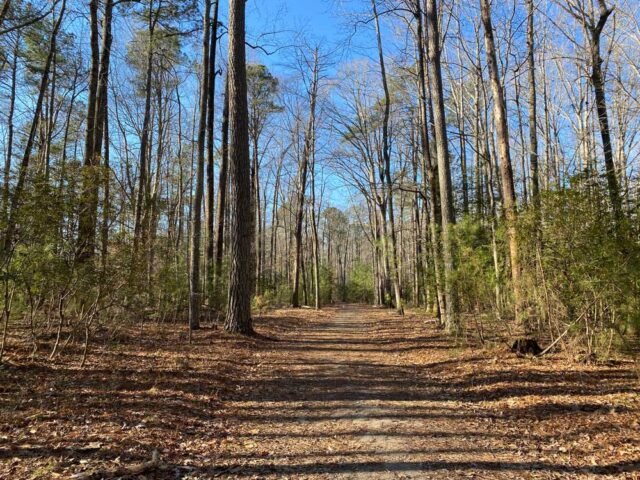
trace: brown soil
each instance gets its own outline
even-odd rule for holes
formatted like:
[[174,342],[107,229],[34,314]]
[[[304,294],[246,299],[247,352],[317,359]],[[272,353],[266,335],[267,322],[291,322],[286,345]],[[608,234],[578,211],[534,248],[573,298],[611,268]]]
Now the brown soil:
[[494,350],[458,347],[429,321],[415,314],[400,318],[385,310],[346,305],[317,312],[309,310],[280,310],[257,321],[258,339],[239,339],[208,329],[198,332],[191,347],[166,325],[151,329],[119,346],[94,351],[85,370],[49,362],[11,363],[0,370],[0,478],[67,478],[76,472],[93,471],[149,460],[154,449],[159,450],[163,464],[144,478],[386,479],[411,478],[640,478],[640,386],[632,363],[622,361],[601,365],[576,364],[557,357],[517,358],[504,346]]

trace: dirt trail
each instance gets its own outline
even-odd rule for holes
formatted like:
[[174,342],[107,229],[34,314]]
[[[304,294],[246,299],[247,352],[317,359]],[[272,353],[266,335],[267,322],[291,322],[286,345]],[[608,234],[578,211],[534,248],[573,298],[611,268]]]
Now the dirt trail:
[[[579,364],[558,354],[537,359],[517,358],[502,345],[485,348],[447,337],[427,318],[410,312],[403,319],[388,310],[345,305],[316,312],[310,309],[276,310],[256,319],[257,338],[234,336],[207,325],[187,343],[183,325],[149,323],[124,329],[117,341],[97,339],[84,368],[77,367],[78,352],[70,352],[53,362],[45,358],[23,361],[32,349],[28,335],[22,337],[23,350],[13,350],[13,360],[0,367],[0,478],[31,479],[71,478],[75,473],[103,478],[102,472],[146,462],[157,449],[162,463],[143,478],[159,480],[260,479],[498,479],[613,478],[640,479],[640,373],[629,359],[595,365]],[[19,338],[11,338],[11,345],[18,345]]]
[[479,358],[477,353],[458,350],[431,325],[418,318],[399,318],[377,309],[348,306],[305,314],[306,318],[278,318],[267,331],[279,341],[266,341],[256,355],[251,374],[237,385],[238,392],[228,404],[223,415],[228,437],[216,448],[214,474],[224,478],[405,479],[416,478],[638,478],[640,454],[637,432],[630,432],[603,451],[603,434],[621,433],[624,424],[638,418],[637,390],[623,369],[553,372],[553,364],[531,367],[531,360],[511,358]]

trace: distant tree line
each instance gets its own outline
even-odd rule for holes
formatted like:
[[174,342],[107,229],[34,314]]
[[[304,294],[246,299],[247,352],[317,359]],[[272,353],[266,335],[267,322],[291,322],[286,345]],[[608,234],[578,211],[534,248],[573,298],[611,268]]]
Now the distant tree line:
[[269,305],[314,306],[343,301],[372,303],[404,313],[406,307],[424,309],[454,336],[473,330],[484,342],[484,324],[514,339],[538,340],[560,346],[578,345],[590,354],[631,345],[640,328],[640,271],[638,170],[640,106],[638,99],[640,7],[628,2],[511,0],[507,1],[361,0],[349,22],[372,43],[372,58],[344,61],[324,42],[296,35],[284,73],[246,59],[248,48],[261,48],[246,40],[246,1],[229,0],[227,12],[217,0],[4,0],[0,5],[0,121],[3,168],[0,210],[2,289],[1,359],[12,332],[26,332],[35,354],[56,357],[70,341],[82,345],[84,363],[92,331],[122,321],[185,321],[190,335],[203,321],[221,317],[228,332],[252,334],[252,309]]

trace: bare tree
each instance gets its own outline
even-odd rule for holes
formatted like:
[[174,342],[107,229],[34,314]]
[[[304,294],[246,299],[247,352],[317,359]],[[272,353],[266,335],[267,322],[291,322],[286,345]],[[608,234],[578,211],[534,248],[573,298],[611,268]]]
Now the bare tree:
[[613,8],[607,7],[605,0],[597,0],[597,15],[593,7],[589,12],[584,0],[572,0],[560,5],[583,26],[588,41],[591,71],[589,76],[594,92],[601,138],[604,156],[606,175],[610,199],[615,217],[618,222],[622,219],[622,204],[620,196],[620,192],[613,155],[613,150],[609,120],[605,86],[605,77],[603,69],[603,59],[601,55],[601,35],[607,21],[613,12]]
[[[389,226],[388,230],[390,242],[391,272],[395,296],[395,307],[399,314],[403,315],[404,312],[398,267],[397,240],[395,228],[393,198],[393,187],[391,177],[391,161],[389,131],[389,121],[391,105],[391,100],[386,71],[380,30],[379,17],[376,5],[376,0],[371,0],[376,32],[377,45],[381,79],[383,85],[384,95],[384,108],[382,124],[382,167],[380,173],[383,179],[382,183],[386,189],[384,196],[388,208],[387,212],[389,220]],[[383,226],[386,227],[386,218],[383,213]],[[385,242],[387,236],[385,232]]]
[[527,54],[528,70],[529,92],[529,151],[531,174],[531,195],[535,210],[540,210],[539,185],[538,148],[537,109],[536,76],[535,71],[536,66],[535,61],[534,1],[535,0],[527,0]]
[[[523,317],[520,278],[519,248],[516,228],[517,216],[517,209],[510,152],[506,105],[503,87],[499,77],[498,67],[489,0],[480,0],[482,22],[484,27],[485,48],[494,102],[494,119],[500,155],[500,169],[503,197],[503,206],[505,211],[507,222],[511,269],[513,291],[516,320],[521,323]],[[529,333],[528,325],[522,324],[525,334]]]
[[[7,210],[9,203],[9,194],[10,192],[9,185],[13,154],[14,133],[15,129],[14,120],[16,101],[17,80],[18,60],[21,37],[19,33],[16,36],[13,51],[13,58],[11,66],[11,74],[10,101],[7,122],[6,155],[4,168],[2,196],[2,217],[6,222]],[[8,7],[10,1],[6,1],[4,7]]]
[[229,156],[228,151],[229,119],[229,79],[228,71],[225,75],[225,85],[223,105],[222,122],[221,157],[218,181],[218,194],[216,211],[215,250],[215,295],[218,308],[223,295],[222,288],[222,267],[225,231],[225,217],[227,209],[228,169]]
[[312,73],[311,79],[308,91],[309,105],[309,114],[306,128],[304,136],[304,145],[298,169],[297,190],[294,241],[295,239],[294,256],[293,263],[294,261],[293,284],[291,301],[292,306],[296,308],[300,306],[299,297],[299,285],[301,265],[302,233],[303,216],[305,204],[305,196],[307,181],[307,175],[310,159],[314,154],[316,111],[318,87],[319,65],[319,61],[318,46],[313,50],[312,60],[304,59],[304,63],[311,69]]
[[423,190],[429,192],[427,211],[428,215],[428,241],[430,248],[431,259],[433,264],[435,300],[434,304],[436,317],[440,320],[445,308],[445,302],[442,287],[442,262],[438,229],[439,218],[437,211],[439,203],[437,179],[437,165],[434,165],[431,153],[431,147],[428,129],[428,111],[433,109],[428,107],[431,103],[431,98],[428,94],[427,66],[425,56],[426,49],[423,28],[424,10],[422,6],[422,0],[416,0],[416,9],[415,13],[417,22],[416,39],[418,62],[419,121],[422,164],[422,182]]
[[214,205],[215,201],[214,192],[214,145],[215,141],[214,134],[215,91],[217,70],[216,69],[216,60],[218,33],[219,0],[214,0],[213,9],[213,16],[211,22],[211,34],[209,52],[209,83],[207,103],[207,138],[206,183],[206,206],[205,210],[206,222],[206,252],[205,275],[205,289],[209,308],[214,304],[215,291],[214,270]]
[[444,315],[446,328],[451,331],[456,329],[456,325],[453,285],[454,262],[453,257],[453,245],[451,228],[455,223],[455,219],[451,181],[450,164],[446,126],[445,110],[441,68],[441,52],[438,15],[436,0],[426,0],[426,24],[428,44],[428,56],[430,64],[429,77],[433,102],[433,112],[440,195],[442,235],[442,254],[444,269],[444,298],[445,308]]
[[197,149],[195,188],[192,210],[192,228],[191,232],[189,282],[190,289],[189,310],[189,323],[190,331],[200,328],[200,310],[202,299],[200,279],[200,256],[202,229],[201,223],[202,219],[201,215],[204,185],[205,155],[207,112],[209,89],[209,82],[214,80],[210,77],[209,62],[211,0],[204,0],[204,10],[202,68],[200,91]]

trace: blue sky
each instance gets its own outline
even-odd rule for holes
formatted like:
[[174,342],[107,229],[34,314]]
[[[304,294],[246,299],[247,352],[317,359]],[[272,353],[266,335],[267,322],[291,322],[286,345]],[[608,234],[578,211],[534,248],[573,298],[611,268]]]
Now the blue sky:
[[[370,12],[370,0],[248,0],[246,12],[248,42],[252,44],[258,43],[274,53],[268,55],[259,50],[247,49],[248,61],[264,63],[274,74],[286,76],[291,73],[291,61],[295,53],[291,45],[300,44],[295,38],[301,36],[312,44],[319,43],[324,50],[333,52],[332,65],[328,73],[330,77],[339,69],[341,63],[350,61],[367,54],[367,49],[361,47],[375,48],[372,26],[361,27],[354,36],[353,15],[359,12]],[[325,195],[330,203],[345,208],[351,203],[350,189],[339,176],[335,175],[322,159],[329,150],[317,152],[318,170],[318,180],[322,183],[326,182],[327,188]],[[318,138],[318,149],[323,150],[322,145],[327,146],[326,139]],[[221,12],[226,19],[227,2],[221,4]]]
[[[281,49],[271,55],[266,55],[262,52],[248,50],[248,61],[259,60],[271,67],[276,71],[283,65],[287,64],[293,51],[286,46],[300,42],[293,39],[297,36],[302,36],[311,43],[320,43],[325,50],[335,51],[337,60],[347,61],[364,54],[362,46],[375,47],[373,32],[370,26],[360,27],[354,36],[353,16],[363,12],[369,14],[370,5],[368,0],[250,0],[247,4],[247,34],[249,42],[265,44],[269,50]],[[223,6],[226,17],[226,1]]]
[[[370,0],[248,0],[246,8],[247,32],[247,43],[261,46],[273,53],[269,55],[259,49],[247,48],[248,61],[265,64],[277,77],[286,78],[292,74],[292,63],[296,53],[293,46],[300,44],[300,36],[312,44],[319,43],[324,51],[332,51],[332,63],[327,74],[332,78],[341,65],[365,56],[375,57],[375,39],[372,25],[361,26],[354,36],[353,16],[358,13],[370,16]],[[319,169],[318,180],[327,182],[327,196],[333,204],[346,208],[350,203],[349,189],[340,177],[332,173],[324,159],[330,149],[325,138],[318,138],[319,151],[317,157]],[[115,62],[124,60],[127,44],[131,37],[132,29],[139,26],[126,17],[121,17],[125,21],[117,27],[114,52]],[[187,64],[183,68],[186,75],[183,100],[188,112],[197,100],[197,79],[191,65]],[[199,59],[201,38],[197,34],[185,40],[184,51],[194,60]],[[228,13],[228,0],[221,0],[219,7],[219,19],[226,26]],[[219,46],[219,63],[223,63],[226,56],[226,35]],[[87,21],[82,17],[78,23],[79,35],[87,37]],[[218,78],[217,95],[221,95],[223,87]],[[391,32],[382,31],[387,40],[391,40]],[[218,108],[222,105],[219,99]]]
[[254,30],[270,23],[277,27],[304,32],[318,38],[327,40],[335,38],[339,32],[340,28],[335,2],[331,0],[304,0],[300,1],[292,0],[251,0],[247,7],[247,19],[249,23],[249,30]]

